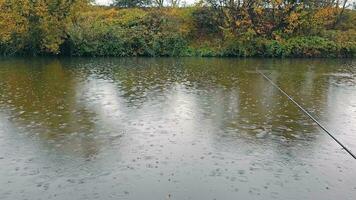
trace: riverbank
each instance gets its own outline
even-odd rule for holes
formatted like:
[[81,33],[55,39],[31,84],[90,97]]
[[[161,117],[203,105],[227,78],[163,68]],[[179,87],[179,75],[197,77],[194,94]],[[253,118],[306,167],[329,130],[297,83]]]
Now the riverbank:
[[[126,8],[100,7],[87,4],[83,1],[76,1],[81,2],[68,6],[67,11],[60,7],[54,12],[48,12],[49,5],[33,5],[33,7],[19,9],[15,3],[1,13],[0,18],[7,19],[5,23],[0,23],[0,54],[7,56],[14,55],[55,55],[95,57],[106,56],[122,57],[141,56],[157,57],[164,56],[182,57],[186,56],[217,57],[324,57],[340,58],[356,56],[356,33],[354,21],[356,20],[356,11],[347,9],[340,14],[340,8],[324,7],[306,10],[297,4],[295,10],[289,10],[285,8],[273,9],[266,7],[254,10],[255,14],[251,15],[223,14],[212,6],[200,5],[184,8]],[[239,8],[241,13],[250,12],[249,8]],[[24,16],[23,12],[31,14]],[[274,16],[269,15],[273,10]],[[65,11],[69,15],[62,15]]]

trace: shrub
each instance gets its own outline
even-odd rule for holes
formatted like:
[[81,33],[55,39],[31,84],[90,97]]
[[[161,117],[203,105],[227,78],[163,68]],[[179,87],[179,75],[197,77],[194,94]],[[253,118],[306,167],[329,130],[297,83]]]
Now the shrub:
[[337,57],[339,54],[340,49],[338,45],[334,42],[320,37],[315,36],[311,37],[297,37],[289,39],[286,44],[286,51],[290,52],[289,56],[298,57]]
[[[45,9],[50,5],[37,3],[27,0],[20,1],[35,5],[35,7],[24,7],[16,0],[6,1],[0,1],[0,7],[5,11],[0,14],[0,54],[4,55],[41,54],[48,54],[52,55],[63,54],[77,56],[223,56],[246,57],[252,56],[273,57],[353,57],[356,53],[356,33],[354,23],[356,16],[356,11],[346,10],[339,23],[333,26],[333,16],[329,13],[333,13],[336,9],[325,8],[312,11],[308,10],[298,10],[285,19],[281,26],[268,22],[270,15],[260,21],[243,20],[247,17],[241,10],[237,13],[229,13],[238,18],[230,18],[226,22],[221,14],[228,14],[202,4],[187,8],[119,8],[92,6],[85,0],[80,0],[66,4],[73,6],[66,8],[68,16],[62,14],[61,6],[54,8],[55,14]],[[36,19],[32,19],[22,13],[42,11],[34,15]],[[259,17],[263,15],[268,9],[263,10],[255,10]]]
[[255,56],[257,53],[258,52],[254,45],[252,41],[248,42],[242,41],[236,39],[234,40],[230,40],[226,41],[224,46],[225,46],[223,53],[226,56],[233,56],[244,57]]
[[187,47],[187,42],[182,36],[173,34],[169,34],[165,35],[158,35],[154,36],[153,41],[153,49],[154,55],[163,56],[183,56],[188,54],[186,53]]
[[[110,23],[106,23],[108,20],[99,15],[92,13],[82,18],[79,25],[73,26],[69,29],[69,47],[72,55],[81,56],[179,56],[184,55],[187,48],[187,41],[179,31],[174,31],[175,27],[174,21],[169,18],[169,16],[156,12],[152,12],[143,14],[138,11],[139,15],[134,14],[130,14],[128,10],[124,10],[123,13],[108,10],[109,13],[103,12],[102,15],[107,16],[125,16],[125,19],[115,20],[110,20]],[[134,9],[134,11],[139,9]]]

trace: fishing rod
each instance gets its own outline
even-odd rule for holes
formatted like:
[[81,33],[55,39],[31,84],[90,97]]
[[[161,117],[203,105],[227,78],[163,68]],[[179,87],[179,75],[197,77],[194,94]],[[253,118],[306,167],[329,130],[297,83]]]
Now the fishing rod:
[[306,115],[311,119],[323,130],[335,141],[349,154],[355,159],[356,159],[356,156],[344,145],[335,137],[333,135],[328,129],[317,120],[305,109],[298,103],[289,95],[282,89],[276,84],[267,76],[263,73],[257,69],[256,70],[257,72],[267,80],[277,89],[283,94],[291,101]]

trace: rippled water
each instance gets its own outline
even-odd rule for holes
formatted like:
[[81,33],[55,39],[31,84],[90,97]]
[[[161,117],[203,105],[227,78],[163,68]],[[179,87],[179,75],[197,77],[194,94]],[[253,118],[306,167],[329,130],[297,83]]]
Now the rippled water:
[[356,60],[277,60],[267,59],[149,58],[123,59],[103,58],[90,59],[13,58],[0,60],[0,199],[153,199],[299,199],[356,199],[356,161],[300,111],[285,97],[260,75],[255,72],[256,68],[260,69],[284,89],[331,130],[343,142],[356,153]]

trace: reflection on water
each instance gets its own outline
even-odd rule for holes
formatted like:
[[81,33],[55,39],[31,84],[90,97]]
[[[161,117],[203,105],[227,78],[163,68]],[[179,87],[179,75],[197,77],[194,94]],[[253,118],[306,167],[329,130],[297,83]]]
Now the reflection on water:
[[259,75],[254,72],[257,67],[262,70],[325,124],[354,151],[356,151],[356,70],[354,60],[313,60],[217,59],[185,58],[180,59],[164,58],[157,59],[149,58],[123,59],[104,58],[100,59],[51,59],[0,59],[0,194],[1,199],[159,199],[286,199],[352,199],[356,194],[356,177],[354,160],[349,156],[291,103]]

